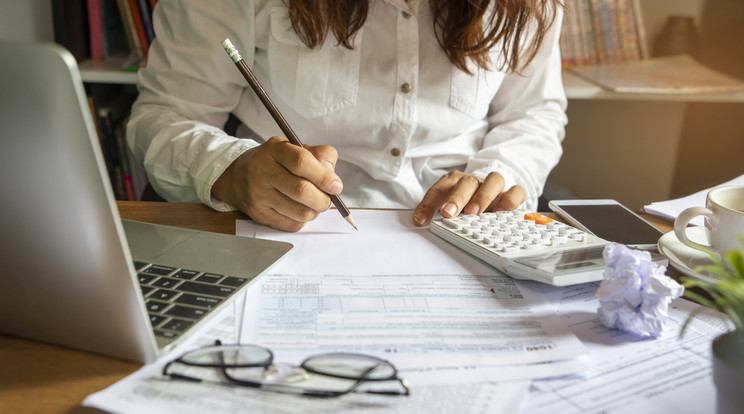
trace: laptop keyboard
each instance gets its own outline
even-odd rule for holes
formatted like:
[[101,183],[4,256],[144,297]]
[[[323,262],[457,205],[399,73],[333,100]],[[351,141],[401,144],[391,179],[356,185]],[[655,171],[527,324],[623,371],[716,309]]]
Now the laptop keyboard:
[[203,317],[211,310],[248,282],[247,278],[237,277],[148,263],[139,261],[133,261],[138,274],[138,278],[150,319],[155,335],[170,339],[174,339]]

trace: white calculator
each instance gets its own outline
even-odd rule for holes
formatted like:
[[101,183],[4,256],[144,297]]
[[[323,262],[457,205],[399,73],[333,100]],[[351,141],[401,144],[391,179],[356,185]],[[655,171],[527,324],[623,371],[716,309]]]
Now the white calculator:
[[431,231],[457,247],[473,255],[514,278],[535,280],[557,286],[565,286],[594,281],[602,280],[605,266],[602,254],[605,245],[610,242],[540,214],[521,211],[485,212],[479,216],[463,215],[450,219],[446,218],[432,221],[430,227]]

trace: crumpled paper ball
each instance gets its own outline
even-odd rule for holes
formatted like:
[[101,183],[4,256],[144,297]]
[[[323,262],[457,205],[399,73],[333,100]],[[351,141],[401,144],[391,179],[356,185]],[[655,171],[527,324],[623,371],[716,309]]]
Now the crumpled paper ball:
[[635,333],[645,337],[659,337],[666,326],[668,316],[668,307],[671,301],[684,293],[684,287],[672,279],[665,275],[666,267],[654,263],[649,252],[631,249],[624,245],[611,243],[605,247],[603,253],[604,261],[607,266],[603,274],[604,278],[597,292],[600,305],[598,312],[599,318],[603,325]]

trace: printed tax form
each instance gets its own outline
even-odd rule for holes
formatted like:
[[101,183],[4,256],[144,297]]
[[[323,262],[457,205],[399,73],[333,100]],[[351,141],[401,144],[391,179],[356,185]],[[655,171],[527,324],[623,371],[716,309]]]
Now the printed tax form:
[[242,339],[269,347],[281,358],[297,362],[310,353],[330,351],[361,352],[391,360],[405,376],[428,382],[526,379],[579,372],[591,367],[585,348],[560,320],[538,290],[522,290],[523,283],[504,275],[432,234],[428,229],[415,227],[410,221],[410,211],[357,210],[355,216],[361,231],[348,230],[333,214],[324,213],[299,233],[280,232],[248,221],[239,221],[236,226],[238,235],[288,241],[296,247],[262,279],[248,302]]

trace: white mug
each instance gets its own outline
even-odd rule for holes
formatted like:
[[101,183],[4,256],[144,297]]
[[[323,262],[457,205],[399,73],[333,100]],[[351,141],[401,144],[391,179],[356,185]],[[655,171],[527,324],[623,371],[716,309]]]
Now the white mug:
[[[699,247],[719,255],[732,250],[744,250],[740,237],[744,232],[744,186],[732,186],[730,187],[721,187],[711,190],[706,196],[706,207],[692,207],[682,211],[675,221],[674,230],[676,237],[685,244]],[[706,216],[705,225],[708,230],[709,245],[705,245],[689,240],[686,233],[686,228],[691,219],[699,215]]]

